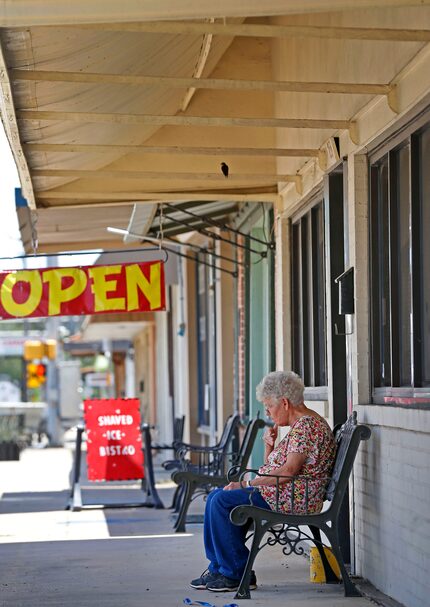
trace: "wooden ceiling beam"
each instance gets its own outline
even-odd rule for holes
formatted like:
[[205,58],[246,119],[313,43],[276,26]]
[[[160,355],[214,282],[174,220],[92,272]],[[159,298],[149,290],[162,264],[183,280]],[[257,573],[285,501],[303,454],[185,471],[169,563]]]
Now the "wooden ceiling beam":
[[127,85],[158,86],[169,88],[180,88],[226,90],[263,90],[277,92],[330,93],[345,94],[388,95],[393,88],[388,84],[354,83],[285,81],[197,78],[184,78],[157,76],[137,76],[133,75],[69,72],[14,69],[9,72],[12,81],[35,81],[83,83]]
[[[198,59],[193,72],[193,80],[200,79],[202,75],[208,59],[213,38],[213,34],[204,34],[202,44],[200,50]],[[181,105],[181,110],[186,111],[196,91],[196,87],[191,85],[186,92]],[[208,20],[212,23],[214,22],[214,18],[212,17]]]
[[[244,194],[217,192],[135,192],[119,192],[115,193],[107,192],[78,192],[48,190],[44,191],[35,191],[36,200],[41,202],[53,200],[66,201],[70,201],[83,208],[83,205],[78,202],[82,200],[83,204],[93,202],[87,205],[93,207],[99,202],[103,203],[110,202],[118,205],[131,204],[138,202],[146,203],[177,201],[185,202],[193,200],[198,200],[206,202],[211,201],[232,201],[245,202],[249,201],[264,202],[270,202],[274,203],[278,201],[278,194],[274,192],[266,192],[262,191],[257,193]],[[74,204],[66,204],[63,208],[72,208]],[[52,209],[55,205],[50,205]],[[56,204],[54,208],[59,208]]]
[[[80,251],[83,247],[83,242],[79,241],[66,241],[59,235],[61,240],[51,243],[39,242],[37,252],[40,253],[56,253],[62,251],[66,245],[68,251]],[[101,239],[97,239],[97,237],[93,240],[93,244],[91,244],[91,250],[104,249],[112,248],[115,241],[113,235],[111,238]],[[124,252],[129,248],[129,244],[123,243],[120,239],[115,247],[116,248],[124,247]],[[43,227],[40,232],[43,239]],[[89,251],[89,248],[85,246],[85,251]]]
[[300,118],[266,118],[198,116],[133,114],[111,113],[77,112],[46,111],[40,110],[17,110],[16,115],[19,120],[46,121],[68,121],[76,123],[101,123],[124,124],[139,124],[157,126],[169,125],[174,126],[219,127],[250,127],[289,128],[300,128],[338,130],[350,130],[354,123],[349,120],[341,120]]
[[322,151],[316,148],[265,148],[251,147],[245,148],[211,147],[163,146],[112,145],[82,144],[59,144],[37,143],[28,143],[22,145],[27,152],[60,153],[104,153],[111,152],[149,154],[201,155],[218,156],[258,156],[291,157],[319,157]]
[[430,29],[374,28],[365,28],[333,26],[287,25],[255,24],[244,23],[240,24],[176,21],[160,21],[157,22],[123,23],[105,24],[79,24],[73,27],[88,29],[94,29],[106,31],[137,32],[174,34],[201,35],[209,34],[221,36],[231,36],[277,38],[288,38],[293,37],[335,39],[393,41],[416,42],[430,42]]
[[49,225],[45,224],[43,227],[43,231],[44,235],[48,236],[59,235],[67,234],[69,235],[74,234],[78,234],[82,237],[85,238],[91,235],[95,231],[104,229],[104,225],[101,225],[101,221],[99,217],[98,222],[93,225],[87,225],[85,221],[85,226],[78,222],[72,223],[63,223],[57,220],[55,224]]
[[138,171],[104,170],[43,169],[37,169],[32,171],[32,177],[48,177],[57,178],[62,177],[69,178],[91,178],[114,179],[138,179],[161,180],[214,181],[227,183],[231,181],[257,181],[261,180],[291,182],[295,183],[297,179],[297,175],[282,174],[278,175],[274,174],[254,173],[250,174],[230,173],[228,177],[228,182],[221,172],[217,173],[201,173],[171,172]]

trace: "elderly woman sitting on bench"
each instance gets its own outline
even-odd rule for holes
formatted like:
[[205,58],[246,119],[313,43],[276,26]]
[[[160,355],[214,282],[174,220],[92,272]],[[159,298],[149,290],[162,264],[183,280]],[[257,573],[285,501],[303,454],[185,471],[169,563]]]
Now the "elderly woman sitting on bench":
[[[292,372],[277,371],[267,374],[256,388],[257,399],[264,404],[266,413],[274,422],[273,427],[267,429],[263,437],[265,444],[265,462],[258,473],[271,476],[257,476],[250,480],[229,483],[225,488],[213,490],[207,498],[204,521],[204,540],[206,556],[209,561],[208,569],[198,578],[191,581],[190,585],[196,589],[205,589],[216,592],[236,591],[245,568],[249,552],[245,544],[246,528],[230,522],[230,512],[236,506],[250,503],[261,508],[276,509],[287,512],[303,513],[318,513],[322,508],[326,479],[330,474],[335,454],[335,441],[331,429],[323,418],[304,404],[304,384],[300,377]],[[300,475],[307,477],[307,482],[299,479],[294,482],[294,495],[292,495],[292,481],[275,478]],[[290,426],[288,434],[275,446],[279,427]],[[250,590],[257,587],[254,571],[251,578]]]

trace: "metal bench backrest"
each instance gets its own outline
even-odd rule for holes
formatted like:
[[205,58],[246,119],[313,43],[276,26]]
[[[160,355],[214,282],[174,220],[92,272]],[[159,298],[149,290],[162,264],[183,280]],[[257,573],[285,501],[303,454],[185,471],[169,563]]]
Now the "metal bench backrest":
[[231,414],[227,419],[221,436],[219,442],[211,448],[211,452],[206,454],[202,454],[199,460],[199,467],[201,471],[216,475],[220,475],[225,473],[228,450],[232,442],[236,430],[240,422],[240,416],[237,414]]
[[226,450],[232,440],[236,428],[240,422],[240,418],[238,414],[231,414],[227,419],[221,436],[218,442],[215,447],[221,450]]
[[345,423],[341,426],[335,429],[335,437],[337,445],[336,454],[330,481],[327,486],[325,495],[325,499],[332,502],[332,508],[340,508],[341,503],[347,487],[349,478],[361,440],[369,440],[372,431],[367,426],[357,424],[357,414],[355,410]]
[[245,433],[242,440],[240,448],[237,454],[233,454],[233,466],[229,469],[228,474],[229,480],[238,480],[239,476],[246,468],[248,464],[258,431],[266,426],[265,422],[257,416],[256,418],[248,422]]
[[183,438],[185,421],[185,417],[183,414],[183,416],[176,418],[175,417],[173,428],[173,443],[178,442],[182,442]]

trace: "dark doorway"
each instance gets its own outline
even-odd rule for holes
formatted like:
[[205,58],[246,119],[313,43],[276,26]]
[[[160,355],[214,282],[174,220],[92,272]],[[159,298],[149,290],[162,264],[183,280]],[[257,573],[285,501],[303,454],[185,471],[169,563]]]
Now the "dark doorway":
[[[327,303],[331,312],[331,326],[327,326],[327,332],[331,333],[332,348],[328,358],[328,365],[331,366],[333,379],[332,384],[333,412],[334,426],[345,422],[348,415],[346,352],[346,334],[345,316],[339,314],[338,285],[334,280],[345,271],[344,254],[345,241],[344,220],[344,174],[342,165],[325,177],[324,189],[325,223],[327,249],[326,253],[327,265],[326,270],[330,288],[330,296]],[[339,522],[340,543],[345,564],[351,562],[349,502],[348,492],[345,497]]]

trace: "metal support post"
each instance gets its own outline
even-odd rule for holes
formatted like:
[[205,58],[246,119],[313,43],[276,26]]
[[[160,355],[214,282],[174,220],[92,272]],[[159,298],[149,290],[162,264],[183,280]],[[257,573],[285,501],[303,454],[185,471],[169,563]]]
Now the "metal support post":
[[[49,360],[47,364],[46,398],[48,405],[47,432],[50,446],[62,446],[62,434],[60,421],[59,402],[59,385],[58,370],[56,360]],[[47,337],[57,340],[58,336],[59,317],[49,317],[46,323]]]
[[77,432],[75,453],[72,485],[69,503],[67,509],[74,511],[78,511],[82,510],[82,499],[80,485],[81,454],[82,439],[82,435],[84,431],[84,426],[80,424],[77,428]]
[[157,509],[164,509],[164,506],[158,494],[155,484],[152,455],[150,427],[147,423],[142,424],[142,430],[144,450],[144,467],[145,473],[144,478],[142,481],[142,489],[146,494],[146,499],[143,505],[149,507],[153,507]]

